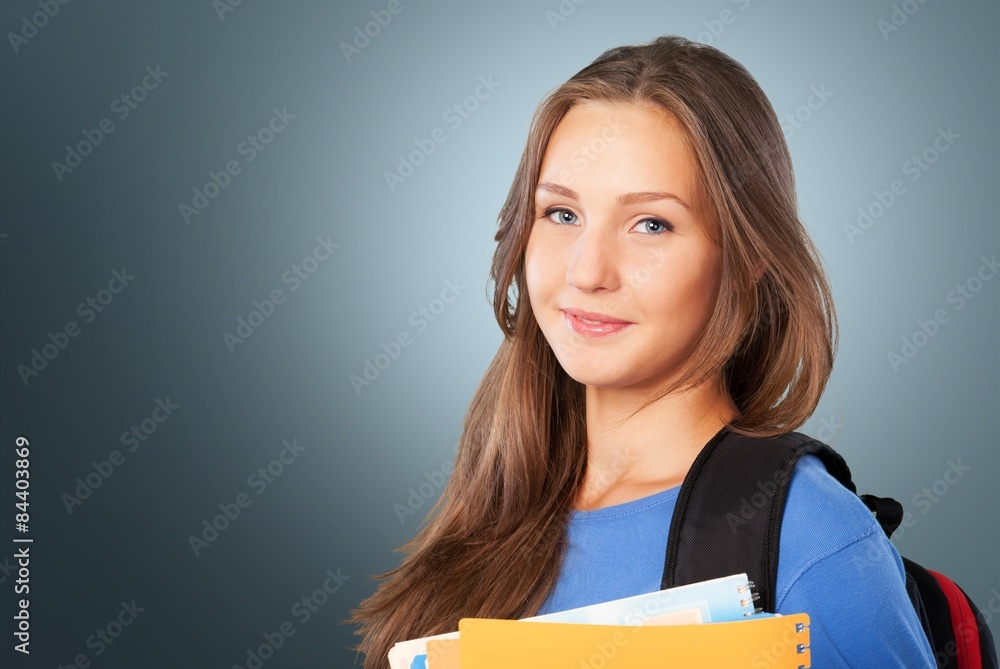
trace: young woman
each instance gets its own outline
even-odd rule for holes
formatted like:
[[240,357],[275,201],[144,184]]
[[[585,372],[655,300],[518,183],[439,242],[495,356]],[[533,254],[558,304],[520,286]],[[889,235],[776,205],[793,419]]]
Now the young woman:
[[[775,113],[758,84],[740,64],[714,48],[669,35],[645,45],[610,49],[541,101],[501,216],[491,276],[495,282],[494,309],[505,339],[470,403],[451,480],[418,535],[401,549],[409,553],[349,621],[360,624],[366,669],[384,669],[393,642],[456,630],[460,617],[521,618],[659,590],[672,508],[685,475],[702,448],[721,430],[768,437],[794,431],[814,412],[830,373],[837,343],[836,315],[818,255],[798,217],[792,163]],[[776,611],[811,615],[812,667],[934,668],[932,653],[905,590],[901,558],[866,507],[809,454],[793,470],[780,537]]]

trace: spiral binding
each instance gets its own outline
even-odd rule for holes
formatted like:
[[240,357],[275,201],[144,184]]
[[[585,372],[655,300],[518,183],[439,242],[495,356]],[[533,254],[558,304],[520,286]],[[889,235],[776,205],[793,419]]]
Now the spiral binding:
[[752,612],[744,612],[745,617],[757,614],[763,612],[763,608],[755,604],[760,599],[760,595],[756,590],[756,584],[752,581],[748,581],[748,587],[739,586],[739,591],[741,592],[749,590],[752,595],[748,598],[740,600],[741,605],[745,607],[753,604],[754,607]]
[[[809,646],[799,643],[796,647],[796,654],[803,654]],[[805,623],[796,623],[795,628],[795,633],[802,633],[805,629]],[[799,665],[798,669],[807,669],[806,665]]]
[[[748,586],[739,586],[738,589],[741,593],[750,590],[751,596],[740,600],[742,606],[746,607],[753,602],[757,602],[760,598],[760,594],[757,592],[755,583],[752,581],[748,581]],[[796,645],[796,654],[803,654],[810,647],[801,643]],[[805,623],[796,623],[795,628],[795,633],[802,633],[805,629]],[[755,605],[753,613],[745,612],[744,616],[750,616],[764,611],[761,607]],[[798,665],[798,669],[807,669],[807,665]]]

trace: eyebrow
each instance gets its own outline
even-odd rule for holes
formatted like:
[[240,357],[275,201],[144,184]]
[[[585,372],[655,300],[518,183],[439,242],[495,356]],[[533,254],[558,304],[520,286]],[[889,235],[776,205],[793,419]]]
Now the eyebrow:
[[[621,194],[615,199],[619,206],[624,206],[632,204],[667,199],[673,200],[690,211],[690,208],[686,202],[678,196],[672,193],[666,192],[646,192],[638,192]],[[536,190],[544,190],[576,200],[580,199],[578,194],[574,191],[566,187],[556,184],[545,182],[537,184]]]

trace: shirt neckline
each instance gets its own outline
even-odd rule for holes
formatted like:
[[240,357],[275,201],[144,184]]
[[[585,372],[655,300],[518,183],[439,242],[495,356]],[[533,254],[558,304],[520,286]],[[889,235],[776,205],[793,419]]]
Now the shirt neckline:
[[678,496],[681,486],[677,485],[673,487],[633,500],[595,509],[585,510],[572,509],[570,516],[570,522],[579,522],[595,520],[601,520],[629,515],[665,503],[674,499]]
[[[581,510],[573,509],[570,513],[570,522],[576,522],[605,519],[623,516],[638,512],[653,506],[664,503],[678,496],[682,485],[678,485],[671,488],[637,499],[622,503],[591,510]],[[724,424],[716,433],[699,453],[698,458],[701,458],[705,448],[710,444],[729,435],[729,429]]]

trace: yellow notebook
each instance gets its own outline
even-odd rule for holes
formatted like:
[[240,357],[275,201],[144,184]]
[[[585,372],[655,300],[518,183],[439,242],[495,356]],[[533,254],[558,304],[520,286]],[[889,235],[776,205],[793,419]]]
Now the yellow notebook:
[[798,669],[810,667],[808,614],[751,617],[744,621],[670,626],[648,625],[635,626],[540,622],[478,618],[464,618],[459,621],[460,638],[456,640],[432,641],[436,652],[433,658],[428,652],[429,669],[456,669],[454,650],[457,644],[461,669],[727,669],[741,668]]

